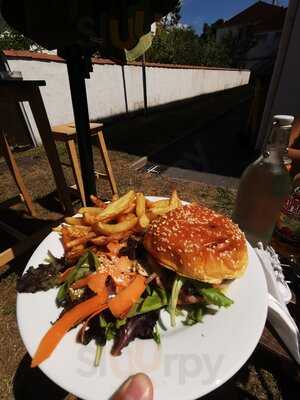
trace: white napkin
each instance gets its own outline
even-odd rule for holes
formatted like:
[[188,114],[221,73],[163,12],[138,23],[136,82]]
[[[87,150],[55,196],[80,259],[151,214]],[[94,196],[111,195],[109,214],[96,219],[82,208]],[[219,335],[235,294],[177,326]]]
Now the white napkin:
[[284,279],[281,266],[277,255],[271,247],[264,249],[263,245],[259,242],[258,247],[254,248],[255,251],[260,260],[264,270],[268,288],[269,298],[268,319],[283,341],[298,364],[300,364],[300,337],[298,328],[294,320],[290,314],[286,305],[291,300],[291,293],[289,288]]

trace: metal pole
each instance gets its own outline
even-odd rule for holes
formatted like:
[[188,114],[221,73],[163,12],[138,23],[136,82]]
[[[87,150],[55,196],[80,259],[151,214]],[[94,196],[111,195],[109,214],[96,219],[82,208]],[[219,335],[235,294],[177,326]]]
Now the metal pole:
[[74,54],[66,58],[73,108],[77,137],[84,190],[87,204],[91,204],[90,199],[91,194],[96,194],[96,190],[93,158],[91,136],[89,130],[89,117],[88,106],[85,82],[86,70],[85,58],[79,54]]
[[122,75],[123,84],[124,94],[125,105],[126,113],[127,114],[129,113],[128,104],[127,92],[126,81],[124,66],[125,65],[121,65]]

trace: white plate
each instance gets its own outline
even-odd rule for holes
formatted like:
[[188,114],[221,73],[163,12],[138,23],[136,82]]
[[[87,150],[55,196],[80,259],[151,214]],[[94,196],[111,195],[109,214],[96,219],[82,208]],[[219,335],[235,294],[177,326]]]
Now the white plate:
[[[267,312],[267,286],[261,265],[253,249],[248,244],[249,264],[245,275],[231,284],[227,294],[235,301],[229,309],[221,309],[214,315],[206,315],[202,323],[189,327],[184,327],[179,320],[175,328],[170,328],[168,314],[164,313],[162,318],[168,328],[167,332],[161,331],[162,343],[159,348],[153,340],[141,340],[137,339],[128,346],[119,357],[111,357],[110,352],[111,345],[107,345],[103,352],[100,367],[94,368],[95,344],[91,343],[86,347],[75,342],[76,329],[69,332],[63,339],[49,359],[42,363],[40,369],[55,383],[82,399],[93,400],[108,399],[112,394],[127,377],[138,372],[148,373],[153,381],[155,390],[155,399],[189,400],[202,396],[217,388],[229,379],[243,366],[254,350],[260,338],[265,324]],[[33,355],[41,339],[50,326],[50,321],[55,321],[61,311],[55,307],[56,288],[49,291],[32,294],[17,294],[17,319],[21,335],[29,354]],[[37,267],[46,257],[48,250],[58,257],[63,256],[63,249],[57,233],[51,232],[38,247],[30,259],[26,268],[30,266]]]

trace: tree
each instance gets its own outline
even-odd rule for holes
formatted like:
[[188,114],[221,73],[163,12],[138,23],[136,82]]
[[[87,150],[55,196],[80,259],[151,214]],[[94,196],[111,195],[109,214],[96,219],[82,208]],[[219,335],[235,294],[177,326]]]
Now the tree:
[[173,10],[164,17],[162,18],[161,23],[164,27],[167,27],[176,26],[179,22],[181,18],[180,11],[181,11],[182,1],[180,0],[178,0],[177,4],[174,6]]
[[200,39],[206,40],[208,37],[217,39],[216,38],[217,30],[224,24],[224,20],[222,19],[218,19],[218,20],[210,25],[208,23],[204,23],[203,28],[203,32],[201,36],[200,35]]
[[220,43],[217,43],[216,38],[212,35],[208,34],[205,38],[200,38],[192,28],[188,27],[175,26],[173,27],[161,27],[157,30],[157,34],[154,39],[151,47],[147,53],[147,61],[162,63],[209,66],[222,67],[228,67],[232,66],[232,44],[228,37]]
[[147,53],[147,61],[160,63],[181,64],[199,64],[199,37],[192,28],[186,28],[174,26],[170,28],[162,28],[158,30],[151,47]]
[[2,29],[0,33],[0,51],[2,51],[6,49],[23,50],[34,50],[36,51],[41,50],[41,47],[39,46],[34,42],[32,40],[25,37],[21,34],[15,30],[11,28],[6,25]]
[[225,40],[220,43],[218,43],[214,37],[208,35],[207,39],[203,40],[200,39],[199,43],[200,63],[205,66],[212,67],[232,67],[233,60],[232,59],[231,43]]

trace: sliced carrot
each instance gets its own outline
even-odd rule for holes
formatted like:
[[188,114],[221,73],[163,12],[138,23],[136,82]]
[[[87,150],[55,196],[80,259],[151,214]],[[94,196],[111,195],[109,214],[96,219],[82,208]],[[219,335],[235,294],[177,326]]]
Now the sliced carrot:
[[88,281],[89,281],[91,275],[88,275],[74,282],[71,286],[72,289],[78,289],[88,285]]
[[60,275],[58,279],[58,281],[60,284],[66,281],[69,275],[74,269],[74,267],[70,267],[67,269],[62,273]]
[[107,278],[108,274],[106,273],[93,273],[73,283],[71,286],[72,289],[78,289],[87,286],[93,291],[98,294],[100,294],[105,288],[105,282]]
[[118,293],[115,297],[108,301],[108,306],[113,315],[117,318],[123,317],[126,312],[137,302],[142,294],[146,288],[146,278],[140,275],[137,275],[134,280],[130,283],[128,287]]
[[102,291],[102,294],[93,297],[83,302],[76,306],[72,309],[64,314],[60,319],[55,322],[42,339],[34,356],[32,360],[31,366],[32,368],[37,366],[47,359],[52,353],[65,334],[74,326],[97,311],[101,311],[107,308],[107,292]]
[[88,282],[88,287],[94,292],[98,294],[101,294],[106,288],[105,283],[108,276],[108,274],[104,273],[95,273],[97,274],[90,275]]

